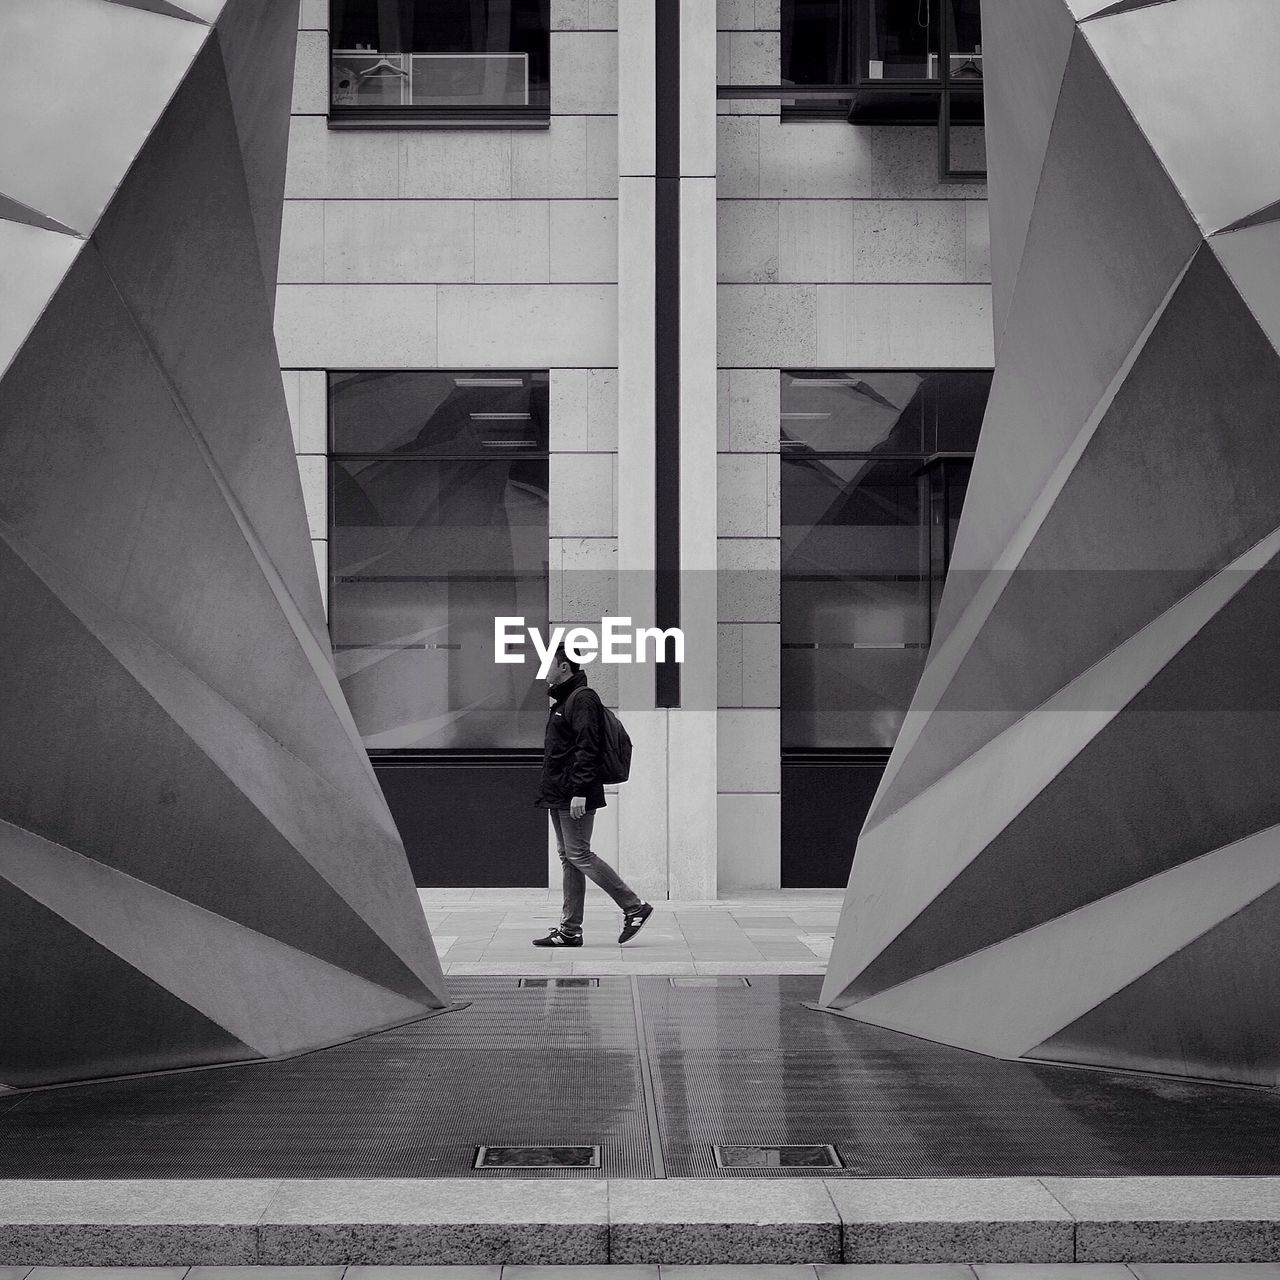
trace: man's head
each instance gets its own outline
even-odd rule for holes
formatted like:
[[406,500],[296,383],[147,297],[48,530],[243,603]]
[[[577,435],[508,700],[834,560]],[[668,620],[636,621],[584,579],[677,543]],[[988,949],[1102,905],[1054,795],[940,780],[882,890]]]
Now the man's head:
[[569,657],[562,643],[554,652],[552,665],[547,676],[548,689],[552,689],[569,679],[581,669],[580,664]]

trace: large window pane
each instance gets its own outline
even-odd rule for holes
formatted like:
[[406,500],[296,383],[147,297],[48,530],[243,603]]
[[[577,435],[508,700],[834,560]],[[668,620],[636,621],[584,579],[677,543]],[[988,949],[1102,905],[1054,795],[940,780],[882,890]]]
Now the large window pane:
[[782,521],[782,746],[797,749],[891,748],[923,670],[991,380],[990,370],[930,371],[845,371],[783,371],[781,375]]
[[330,374],[332,450],[340,454],[482,454],[507,455],[546,452],[548,436],[548,377],[541,373],[490,371],[374,371]]
[[913,464],[862,459],[784,459],[782,474],[782,573],[783,747],[891,746],[922,669],[928,642],[928,538],[922,519],[921,483]]
[[[331,410],[336,450],[331,465],[330,623],[338,674],[365,745],[372,750],[527,747],[540,745],[545,718],[545,697],[526,666],[495,664],[493,653],[493,618],[523,615],[531,626],[547,624],[547,457],[493,456],[480,438],[471,457],[460,457],[452,416],[440,427],[439,407],[458,391],[442,393],[442,374],[396,374],[369,377],[331,374]],[[489,403],[501,415],[515,387],[465,387],[470,407]],[[412,409],[415,380],[420,383],[421,405]],[[467,422],[483,408],[467,408]],[[384,397],[372,393],[383,380]]]
[[335,108],[382,108],[447,110],[548,108],[549,102],[549,0],[331,0],[332,102]]

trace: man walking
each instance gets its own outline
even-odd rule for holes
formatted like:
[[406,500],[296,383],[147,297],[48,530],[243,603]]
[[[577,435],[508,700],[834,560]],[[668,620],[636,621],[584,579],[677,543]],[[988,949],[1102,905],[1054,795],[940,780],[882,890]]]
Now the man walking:
[[563,902],[561,923],[545,937],[533,940],[534,947],[581,947],[586,878],[604,890],[624,912],[619,942],[624,944],[637,933],[652,913],[652,906],[642,901],[611,867],[590,850],[595,811],[606,804],[599,766],[602,705],[578,664],[568,657],[562,645],[557,649],[547,683],[552,703],[546,732],[538,806],[549,809],[563,871]]

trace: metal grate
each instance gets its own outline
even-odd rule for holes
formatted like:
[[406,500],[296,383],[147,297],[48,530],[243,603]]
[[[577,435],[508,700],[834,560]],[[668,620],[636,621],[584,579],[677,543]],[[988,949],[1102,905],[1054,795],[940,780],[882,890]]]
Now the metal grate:
[[600,1146],[565,1145],[561,1146],[481,1146],[477,1148],[474,1169],[577,1168],[600,1168]]
[[732,1146],[715,1144],[713,1148],[717,1167],[721,1169],[785,1169],[844,1168],[834,1146],[827,1144],[784,1145],[776,1146]]
[[678,988],[710,988],[731,987],[736,988],[747,987],[751,985],[748,978],[740,976],[718,976],[676,977],[672,976],[668,980],[671,986]]
[[591,988],[600,986],[600,979],[596,977],[573,977],[523,977],[518,979],[517,986],[521,988],[538,988],[542,989],[551,988]]

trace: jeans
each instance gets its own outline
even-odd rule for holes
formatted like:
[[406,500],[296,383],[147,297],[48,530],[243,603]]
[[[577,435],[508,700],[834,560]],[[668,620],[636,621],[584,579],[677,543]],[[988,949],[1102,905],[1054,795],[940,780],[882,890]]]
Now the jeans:
[[567,809],[551,809],[550,814],[563,871],[563,908],[560,928],[563,933],[573,935],[581,934],[587,877],[607,893],[625,914],[642,906],[642,901],[610,866],[591,851],[590,842],[594,824],[594,812],[588,810],[580,819],[572,820]]

